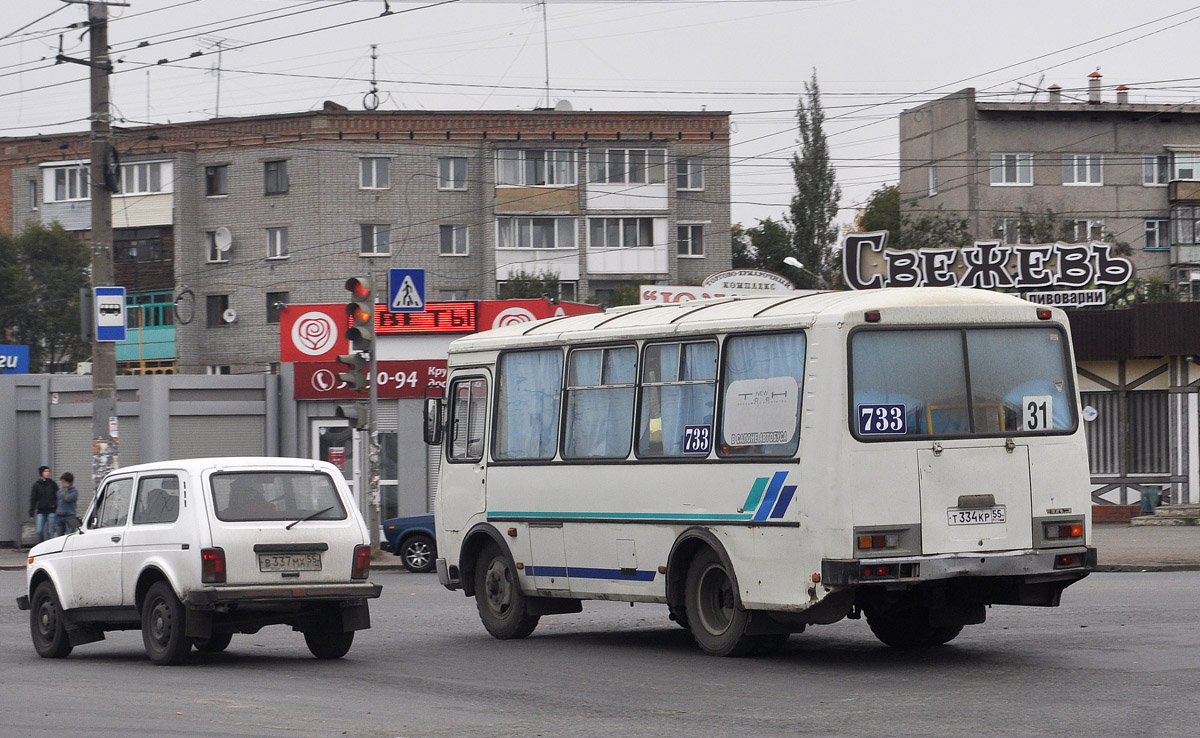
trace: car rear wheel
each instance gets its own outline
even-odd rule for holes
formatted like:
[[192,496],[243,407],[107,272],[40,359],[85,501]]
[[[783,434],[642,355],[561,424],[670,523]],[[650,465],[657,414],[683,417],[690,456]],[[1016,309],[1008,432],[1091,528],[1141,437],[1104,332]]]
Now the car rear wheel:
[[61,606],[54,585],[49,581],[44,581],[35,588],[30,609],[30,621],[32,641],[39,656],[47,658],[65,658],[72,649],[66,630]]
[[436,553],[434,541],[428,536],[423,534],[415,534],[404,541],[401,545],[400,550],[403,563],[408,570],[415,573],[425,573],[434,569]]
[[538,624],[540,616],[528,613],[528,600],[521,590],[515,569],[506,553],[493,543],[489,543],[481,552],[475,570],[475,598],[480,618],[488,632],[495,637],[502,640],[524,638],[531,634]]
[[354,638],[355,631],[314,630],[304,631],[305,641],[312,655],[319,659],[337,659],[345,656],[351,648]]
[[232,638],[232,633],[228,632],[224,633],[213,633],[207,638],[199,638],[193,639],[193,644],[197,651],[208,653],[213,653],[220,652],[226,649],[230,643]]
[[182,663],[189,653],[193,642],[185,634],[185,609],[168,583],[161,581],[152,584],[142,605],[142,631],[145,650],[151,662],[157,665],[176,665]]

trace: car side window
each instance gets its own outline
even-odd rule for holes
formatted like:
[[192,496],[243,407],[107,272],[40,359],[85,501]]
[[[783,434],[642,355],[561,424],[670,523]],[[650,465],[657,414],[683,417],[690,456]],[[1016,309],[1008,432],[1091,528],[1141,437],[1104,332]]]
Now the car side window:
[[101,499],[94,509],[88,521],[89,529],[123,526],[126,522],[133,489],[133,479],[119,479],[107,484],[101,492]]
[[136,503],[134,506],[133,525],[176,522],[179,510],[179,479],[173,475],[144,477],[139,480]]

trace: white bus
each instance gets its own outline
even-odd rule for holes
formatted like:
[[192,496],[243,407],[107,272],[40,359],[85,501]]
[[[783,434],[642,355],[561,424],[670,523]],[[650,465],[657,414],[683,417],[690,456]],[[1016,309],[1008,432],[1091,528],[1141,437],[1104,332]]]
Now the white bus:
[[661,603],[710,655],[736,655],[770,650],[807,626],[863,616],[880,641],[898,647],[941,645],[984,618],[989,604],[1057,606],[1062,590],[1094,569],[1087,463],[1068,324],[1062,312],[1006,295],[959,288],[916,288],[728,299],[659,306],[639,306],[515,325],[456,340],[450,347],[447,398],[426,401],[426,442],[443,445],[435,513],[440,583],[474,597],[485,628],[498,639],[529,636],[542,615],[580,611],[584,599]]

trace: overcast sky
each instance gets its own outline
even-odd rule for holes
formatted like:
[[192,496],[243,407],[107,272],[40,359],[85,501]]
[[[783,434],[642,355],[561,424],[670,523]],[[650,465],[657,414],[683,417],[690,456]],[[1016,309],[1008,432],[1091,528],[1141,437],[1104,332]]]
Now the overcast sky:
[[[548,55],[551,105],[566,98],[576,110],[716,110],[732,112],[733,219],[747,225],[785,213],[793,190],[789,162],[796,147],[795,104],[814,67],[820,80],[832,154],[843,193],[842,223],[853,221],[854,209],[874,188],[897,181],[897,115],[904,109],[968,86],[996,99],[1028,100],[1035,90],[1057,82],[1069,96],[1098,68],[1108,88],[1128,84],[1133,102],[1185,103],[1200,100],[1200,77],[1190,77],[1200,30],[1200,3],[1161,0],[1010,0],[988,3],[953,0],[627,0],[619,3],[552,0],[541,3],[494,0],[392,1],[385,17],[383,0],[129,0],[128,7],[112,7],[109,41],[117,64],[111,87],[119,126],[213,118],[218,102],[217,50],[222,47],[219,95],[221,116],[296,112],[315,108],[328,99],[361,110],[371,79],[371,44],[376,44],[380,109],[438,110],[528,109],[546,105],[545,81]],[[87,68],[72,64],[54,65],[61,32],[67,56],[87,56],[86,31],[66,27],[86,19],[86,7],[55,0],[0,0],[0,136],[14,136],[87,129]]]

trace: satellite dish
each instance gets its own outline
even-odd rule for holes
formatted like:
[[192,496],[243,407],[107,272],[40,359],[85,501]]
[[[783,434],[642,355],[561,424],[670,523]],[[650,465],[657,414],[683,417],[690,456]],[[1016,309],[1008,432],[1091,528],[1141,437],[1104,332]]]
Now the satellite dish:
[[553,108],[557,111],[562,111],[566,112],[573,111],[573,105],[568,99],[562,99],[557,101]]
[[232,308],[228,308],[223,312],[222,317],[223,322],[230,324],[235,323],[237,319],[237,312]]
[[232,236],[230,230],[223,226],[216,229],[214,236],[214,243],[216,250],[223,253],[229,251],[232,245]]

